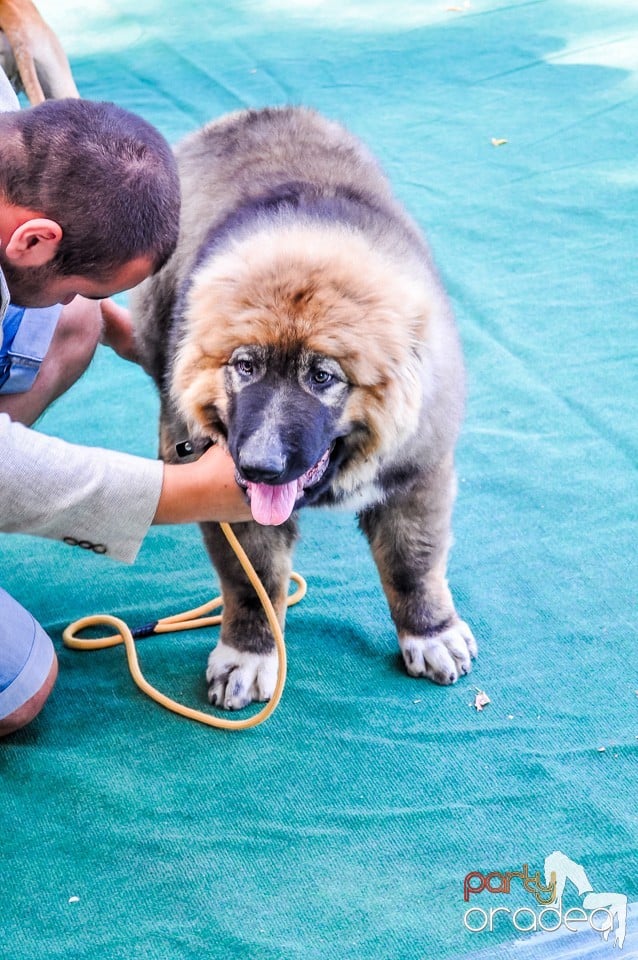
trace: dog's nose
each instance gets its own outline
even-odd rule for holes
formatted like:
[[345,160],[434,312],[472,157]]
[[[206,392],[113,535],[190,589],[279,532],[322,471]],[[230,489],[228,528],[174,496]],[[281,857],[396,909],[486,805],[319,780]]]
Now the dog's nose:
[[240,470],[245,479],[250,482],[257,483],[275,484],[280,481],[286,469],[286,461],[282,456],[274,452],[264,452],[260,455],[248,455],[241,451],[238,458]]

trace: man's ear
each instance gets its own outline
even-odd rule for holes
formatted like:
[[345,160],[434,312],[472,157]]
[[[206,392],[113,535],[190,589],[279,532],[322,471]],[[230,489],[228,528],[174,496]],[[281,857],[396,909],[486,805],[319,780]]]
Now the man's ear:
[[52,220],[43,218],[35,218],[26,221],[18,226],[12,234],[5,248],[5,256],[15,265],[21,267],[34,267],[41,266],[52,260],[56,253],[63,234],[62,229],[58,223]]

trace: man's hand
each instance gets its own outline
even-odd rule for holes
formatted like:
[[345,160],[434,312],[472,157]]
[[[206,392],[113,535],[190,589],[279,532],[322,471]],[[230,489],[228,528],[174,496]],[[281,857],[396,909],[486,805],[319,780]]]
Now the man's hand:
[[31,0],[0,0],[0,52],[0,64],[16,89],[23,89],[32,105],[39,104],[45,100],[79,96],[66,55],[54,32],[43,19]]
[[215,444],[196,461],[185,464],[166,464],[164,468],[164,479],[159,502],[153,524],[170,524],[209,521],[234,523],[252,520],[252,513],[244,493],[235,481],[235,467],[230,454]]
[[121,357],[132,362],[139,363],[138,350],[135,342],[134,329],[131,319],[130,311],[117,305],[112,299],[108,298],[100,301],[100,306],[103,322],[102,343],[109,346]]

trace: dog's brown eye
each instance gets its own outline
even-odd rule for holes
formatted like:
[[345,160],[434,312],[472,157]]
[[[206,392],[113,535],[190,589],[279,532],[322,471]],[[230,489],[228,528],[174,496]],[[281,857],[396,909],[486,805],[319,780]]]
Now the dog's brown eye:
[[246,376],[251,376],[254,370],[254,365],[250,360],[244,359],[239,359],[235,365],[237,370],[241,375]]
[[332,374],[325,370],[318,369],[313,372],[312,376],[312,380],[314,384],[321,385],[325,385],[332,380]]

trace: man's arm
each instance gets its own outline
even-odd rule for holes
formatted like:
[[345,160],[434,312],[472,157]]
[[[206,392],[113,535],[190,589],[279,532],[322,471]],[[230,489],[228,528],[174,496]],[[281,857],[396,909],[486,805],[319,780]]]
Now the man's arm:
[[204,520],[237,522],[251,519],[251,514],[242,492],[234,482],[232,461],[221,449],[212,448],[198,461],[188,464],[165,466],[162,462],[98,448],[79,446],[39,433],[12,421],[6,414],[0,414],[0,531],[21,532],[55,539],[127,562],[133,562],[151,523],[183,523]]

